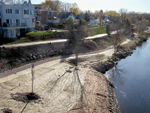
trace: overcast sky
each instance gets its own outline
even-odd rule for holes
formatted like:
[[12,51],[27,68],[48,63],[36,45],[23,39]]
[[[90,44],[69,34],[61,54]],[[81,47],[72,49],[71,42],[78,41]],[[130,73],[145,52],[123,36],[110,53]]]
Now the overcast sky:
[[[79,8],[83,11],[88,10],[92,11],[99,10],[103,9],[101,10],[105,11],[114,10],[118,12],[119,10],[119,9],[123,8],[128,10],[128,12],[130,11],[141,12],[145,12],[150,13],[150,0],[60,0],[60,1],[68,3],[74,3],[74,2],[78,4]],[[33,4],[38,4],[43,2],[44,1],[46,0],[31,0]]]

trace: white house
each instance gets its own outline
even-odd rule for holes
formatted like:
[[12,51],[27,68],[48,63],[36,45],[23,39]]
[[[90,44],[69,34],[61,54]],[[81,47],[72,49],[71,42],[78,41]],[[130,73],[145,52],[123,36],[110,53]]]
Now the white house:
[[25,32],[34,30],[35,24],[35,20],[34,9],[35,7],[31,4],[30,0],[28,1],[30,2],[26,2],[26,1],[22,4],[17,4],[13,3],[9,4],[6,4],[3,2],[0,3],[0,31],[1,35],[5,38],[5,37],[7,38],[11,38],[19,36],[23,33],[25,33]]

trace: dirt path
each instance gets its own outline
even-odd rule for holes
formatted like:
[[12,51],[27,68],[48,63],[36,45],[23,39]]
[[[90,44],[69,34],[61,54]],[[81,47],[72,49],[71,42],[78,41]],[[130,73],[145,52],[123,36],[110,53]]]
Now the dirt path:
[[121,43],[121,45],[124,45],[130,42],[132,40],[128,39],[127,40]]
[[[79,81],[78,80],[77,76],[73,73],[74,68],[70,68],[72,66],[66,63],[60,63],[60,60],[56,60],[58,61],[54,61],[43,64],[36,67],[35,68],[34,93],[35,92],[41,97],[41,101],[32,101],[27,103],[17,99],[21,98],[20,94],[31,91],[31,70],[29,69],[22,71],[4,78],[0,79],[0,98],[1,102],[0,105],[0,109],[7,108],[8,108],[12,109],[14,113],[20,113],[23,109],[25,106],[24,113],[65,113],[70,107],[74,105],[75,102],[79,99],[81,94]],[[84,84],[84,80],[87,72],[89,70],[88,68],[84,68],[83,70],[82,66],[78,72],[79,78],[82,84]],[[72,72],[67,72],[66,70],[70,69]],[[26,103],[27,104],[27,106],[25,107]]]

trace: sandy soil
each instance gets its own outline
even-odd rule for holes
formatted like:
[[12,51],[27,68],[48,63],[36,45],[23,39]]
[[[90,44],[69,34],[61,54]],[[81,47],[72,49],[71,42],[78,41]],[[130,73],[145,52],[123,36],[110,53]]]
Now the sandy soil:
[[[84,65],[91,62],[91,61],[98,60],[105,60],[112,55],[114,50],[113,49],[102,52],[101,53],[102,57],[99,57],[99,54],[94,54],[85,56],[81,56],[82,58],[89,59],[88,61],[82,62],[81,66],[79,66],[79,70],[76,70],[76,68],[65,62],[60,61],[62,60],[57,60],[49,62],[36,66],[34,69],[35,74],[34,79],[34,92],[38,94],[41,98],[41,99],[28,102],[24,102],[19,98],[26,98],[19,95],[26,93],[27,92],[31,92],[31,69],[27,69],[23,71],[11,75],[4,78],[0,79],[0,101],[1,99],[0,105],[0,109],[6,108],[10,108],[15,113],[19,113],[23,110],[23,113],[53,113],[80,112],[80,110],[83,110],[88,113],[94,112],[101,113],[99,112],[106,113],[107,113],[107,105],[108,101],[107,97],[108,93],[105,77],[101,74],[95,71],[87,66]],[[81,104],[80,100],[82,100],[82,105],[86,106],[83,109],[75,110],[74,109],[78,108]]]
[[88,71],[85,81],[85,82],[82,93],[80,100],[78,102],[68,113],[106,113],[110,112],[108,110],[109,105],[108,104],[109,97],[108,96],[108,92],[107,83],[105,79],[107,79],[104,76],[96,71],[92,70]]
[[[110,58],[114,52],[114,49],[111,49],[98,53],[84,55],[80,55],[79,58],[79,65],[83,67],[89,67],[90,69],[91,65],[92,65],[96,63],[97,64],[99,62],[104,62],[108,60],[108,58]],[[75,58],[75,55],[74,57],[70,57],[66,59],[67,61],[71,59]]]

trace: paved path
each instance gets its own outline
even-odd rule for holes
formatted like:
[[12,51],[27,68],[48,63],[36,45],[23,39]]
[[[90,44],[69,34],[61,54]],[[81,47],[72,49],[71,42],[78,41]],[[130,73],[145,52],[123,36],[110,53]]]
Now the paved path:
[[124,45],[130,42],[132,40],[128,39],[127,40],[121,43],[121,45]]
[[[26,69],[31,68],[31,64],[33,63],[29,63],[29,64],[16,68],[15,68],[11,70],[5,71],[4,73],[0,73],[0,78],[2,78],[10,75],[18,72]],[[71,55],[66,55],[62,56],[52,57],[42,60],[34,62],[34,64],[35,66],[48,62],[60,59],[64,60],[63,59],[71,57],[69,58],[73,57],[71,58],[75,57],[75,54]],[[106,48],[101,50],[95,51],[92,52],[79,54],[79,58],[81,56],[86,56],[95,55],[97,53],[102,53],[107,51],[108,50],[113,49],[113,46],[110,46]],[[122,45],[127,44],[130,40],[128,39],[121,44]]]
[[[1,45],[0,47],[7,47],[5,48],[14,47],[27,46],[42,44],[53,43],[65,42],[68,40],[66,39],[61,39],[59,40],[44,41],[37,42],[23,43],[16,44],[6,45]],[[92,39],[90,40],[97,38],[101,38],[105,36],[107,36],[107,34],[99,34],[97,35],[84,38],[87,40]],[[110,34],[116,34],[116,31],[114,31]]]
[[[93,36],[87,37],[84,39],[88,40],[92,39],[101,38],[105,36],[107,36],[106,32],[105,34],[100,34]],[[114,31],[110,34],[116,34],[116,31]]]
[[[4,77],[8,76],[12,74],[14,74],[21,71],[32,67],[31,66],[32,63],[30,63],[25,65],[24,65],[17,68],[15,68],[11,70],[5,71],[4,73],[0,73],[0,79]],[[56,56],[52,57],[43,59],[45,60],[41,60],[34,62],[33,62],[35,66],[48,62],[60,59],[62,59],[62,60],[66,58],[71,58],[75,57],[75,54],[71,54],[73,55],[66,55],[60,56],[54,57]],[[79,54],[79,58],[81,56],[87,56],[94,55],[96,53],[100,53],[106,51],[110,49],[113,49],[113,46],[109,46],[111,47],[108,47],[105,49],[100,50],[92,52],[87,53],[83,53]]]

